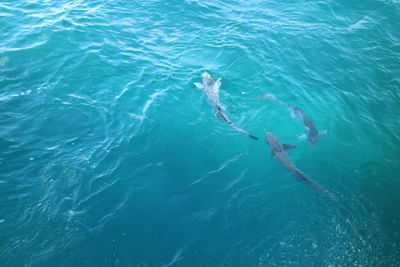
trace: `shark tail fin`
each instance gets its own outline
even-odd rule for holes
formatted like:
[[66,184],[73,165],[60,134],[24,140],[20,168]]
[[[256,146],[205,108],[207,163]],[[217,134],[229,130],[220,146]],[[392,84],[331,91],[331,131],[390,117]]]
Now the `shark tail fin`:
[[333,201],[337,201],[338,199],[336,195],[335,194],[324,187],[308,178],[307,176],[300,171],[298,170],[297,169],[294,173],[304,182],[308,184],[316,190],[322,193],[324,196]]
[[282,146],[284,150],[288,150],[296,148],[296,146],[288,144],[283,144]]
[[259,138],[253,135],[249,134],[248,136],[253,139],[256,140],[260,139]]
[[238,132],[246,135],[255,140],[258,140],[259,138],[255,136],[250,134],[246,131],[244,129],[240,128],[229,119],[225,114],[222,109],[219,105],[216,105],[217,114],[228,124]]
[[244,130],[245,129],[240,128],[233,123],[233,122],[230,121],[226,122],[238,132],[246,135],[252,139],[254,140],[258,140],[259,138],[251,134]]

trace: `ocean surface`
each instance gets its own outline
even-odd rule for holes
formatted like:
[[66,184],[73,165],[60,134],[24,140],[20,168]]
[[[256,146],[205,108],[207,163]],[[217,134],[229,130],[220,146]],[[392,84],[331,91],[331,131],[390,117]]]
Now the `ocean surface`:
[[[52,0],[2,0],[0,8],[0,266],[400,266],[400,2],[396,0],[251,1],[239,0],[150,0],[146,1]],[[287,153],[301,171],[336,195],[337,201],[330,200],[300,181],[273,158],[264,137],[266,131],[274,133],[281,142],[298,146]],[[220,99],[228,117],[239,127],[260,138],[258,142],[240,134],[218,117],[202,91],[194,86],[205,70],[215,79],[221,78]],[[299,107],[312,119],[318,129],[326,132],[315,147],[298,137],[305,133],[304,126],[293,118],[284,105],[257,97],[269,93],[291,105]]]

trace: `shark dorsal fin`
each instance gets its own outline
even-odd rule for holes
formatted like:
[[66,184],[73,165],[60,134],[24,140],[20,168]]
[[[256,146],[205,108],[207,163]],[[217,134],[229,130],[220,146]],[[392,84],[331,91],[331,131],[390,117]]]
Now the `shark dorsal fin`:
[[293,149],[297,147],[289,144],[282,144],[283,149],[286,150]]

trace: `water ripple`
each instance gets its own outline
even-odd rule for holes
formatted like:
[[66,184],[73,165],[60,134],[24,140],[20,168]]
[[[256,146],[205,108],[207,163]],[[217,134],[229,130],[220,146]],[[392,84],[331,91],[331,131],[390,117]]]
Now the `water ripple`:
[[[239,266],[266,265],[396,265],[399,257],[398,213],[399,133],[400,62],[399,9],[398,1],[339,2],[335,1],[200,1],[196,0],[146,1],[44,1],[28,0],[0,2],[0,20],[2,36],[0,43],[0,168],[1,172],[0,185],[0,259],[3,264],[13,266],[54,266],[58,264],[93,265],[228,265]],[[264,129],[272,131],[286,143],[294,143],[297,147],[289,156],[314,178],[338,193],[352,216],[346,217],[338,208],[321,200],[270,157],[265,141],[251,142],[237,134],[216,117],[201,91],[192,86],[203,70],[223,79],[219,97],[232,121],[249,131],[262,135]],[[291,122],[285,108],[254,100],[257,96],[269,92],[288,103],[304,110],[321,130],[329,130],[317,147],[310,147],[296,138],[305,131],[300,124]]]

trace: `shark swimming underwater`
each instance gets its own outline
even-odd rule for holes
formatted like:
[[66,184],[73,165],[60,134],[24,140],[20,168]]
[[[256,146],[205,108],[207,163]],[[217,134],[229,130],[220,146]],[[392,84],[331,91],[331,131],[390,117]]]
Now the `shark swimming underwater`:
[[274,101],[275,101],[284,105],[298,118],[299,118],[307,130],[306,138],[309,143],[313,145],[314,145],[318,144],[320,137],[321,134],[326,134],[326,131],[318,131],[316,127],[311,118],[306,115],[300,108],[290,105],[276,98],[274,95],[270,94],[266,94],[261,96],[261,99],[268,99]]
[[227,116],[224,111],[220,103],[219,96],[219,89],[221,85],[220,79],[214,81],[211,77],[207,72],[205,72],[201,74],[202,79],[202,83],[194,82],[196,83],[194,83],[197,88],[202,89],[205,94],[207,95],[209,102],[213,105],[218,116],[238,132],[246,135],[255,140],[258,140],[258,137],[255,136],[250,134],[246,131],[245,130],[240,128],[233,123]]
[[270,147],[271,153],[279,163],[301,180],[304,183],[308,184],[316,190],[320,192],[330,199],[332,200],[336,200],[336,196],[331,192],[309,178],[299,170],[296,166],[291,160],[286,152],[286,150],[295,148],[295,146],[285,144],[281,144],[275,136],[271,132],[267,132],[265,137],[267,143]]

